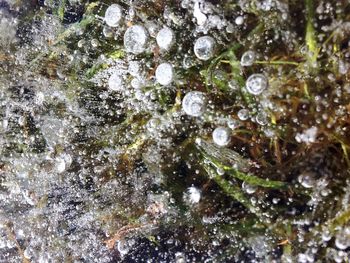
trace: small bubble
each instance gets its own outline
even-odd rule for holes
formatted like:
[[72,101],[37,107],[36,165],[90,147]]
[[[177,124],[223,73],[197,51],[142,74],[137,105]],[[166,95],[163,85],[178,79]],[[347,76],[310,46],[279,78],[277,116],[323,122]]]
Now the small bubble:
[[111,27],[117,27],[119,23],[122,18],[122,8],[117,4],[111,4],[106,10],[104,19],[107,25]]
[[243,181],[242,186],[243,191],[244,191],[249,194],[254,194],[252,193],[256,192],[256,187],[252,185],[245,182],[244,183]]
[[215,45],[215,39],[209,36],[204,36],[197,39],[194,46],[194,52],[198,59],[199,58],[201,60],[208,60],[213,57],[214,53]]
[[268,116],[266,112],[262,111],[260,111],[256,116],[256,121],[258,124],[263,126],[268,124]]
[[175,41],[175,36],[173,30],[167,27],[165,27],[159,31],[156,37],[156,40],[159,47],[163,50],[168,50],[171,48]]
[[233,79],[231,79],[230,81],[229,79],[228,86],[230,89],[236,91],[234,90],[239,90],[240,87],[237,81]]
[[316,185],[315,174],[311,172],[307,172],[307,171],[299,175],[298,180],[298,181],[303,187],[308,188],[312,188]]
[[195,91],[191,91],[185,95],[182,101],[182,107],[186,114],[192,116],[196,117],[200,116],[205,112],[206,108],[206,98],[203,92]]
[[246,84],[246,88],[248,92],[254,95],[258,95],[262,93],[268,86],[268,81],[266,77],[262,74],[253,74],[247,79]]
[[186,257],[184,253],[180,252],[176,252],[175,255],[175,263],[186,263]]
[[243,16],[238,16],[237,18],[236,16],[235,23],[237,25],[242,25],[244,21],[244,20]]
[[240,62],[242,66],[249,66],[253,65],[254,61],[255,61],[256,55],[254,51],[247,51],[242,55],[241,60]]
[[235,130],[236,129],[241,125],[240,121],[233,119],[232,120],[231,118],[227,120],[227,125],[231,130]]
[[348,226],[347,228],[340,230],[340,231],[336,236],[335,240],[335,244],[338,249],[343,250],[347,249],[350,245],[350,229]]
[[225,170],[222,168],[217,168],[216,172],[217,172],[218,175],[224,175],[225,174]]
[[155,74],[156,79],[158,83],[164,86],[166,86],[172,83],[174,77],[174,73],[173,66],[169,63],[161,63],[157,68]]
[[242,109],[238,111],[237,115],[240,120],[244,121],[249,119],[250,115],[249,110],[247,109]]
[[135,25],[130,27],[126,30],[126,31],[124,35],[124,46],[127,52],[135,54],[140,54],[145,51],[147,45],[148,39],[148,34],[146,30],[143,26],[139,25]]
[[119,72],[114,72],[110,77],[108,81],[108,85],[109,89],[113,90],[114,91],[118,91],[122,90],[124,86],[124,82],[123,78]]
[[212,136],[214,143],[218,145],[219,146],[226,146],[230,143],[231,137],[231,130],[225,127],[218,127],[213,131]]
[[108,38],[112,38],[113,36],[114,31],[113,30],[111,27],[105,26],[104,26],[102,31],[104,36],[104,37]]

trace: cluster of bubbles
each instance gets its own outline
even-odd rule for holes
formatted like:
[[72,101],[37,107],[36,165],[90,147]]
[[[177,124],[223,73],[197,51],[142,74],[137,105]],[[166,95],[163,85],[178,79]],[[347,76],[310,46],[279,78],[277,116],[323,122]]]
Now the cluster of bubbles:
[[[250,174],[262,167],[246,158],[250,152],[260,157],[273,148],[277,157],[289,154],[287,150],[280,152],[277,134],[281,132],[270,123],[270,112],[277,112],[278,118],[289,111],[275,105],[269,100],[275,86],[272,70],[259,70],[259,60],[264,51],[248,41],[259,41],[249,37],[240,58],[235,65],[240,71],[237,76],[230,72],[227,61],[216,67],[210,79],[208,71],[216,57],[233,41],[240,39],[239,32],[251,27],[246,24],[255,22],[246,10],[253,5],[258,12],[286,10],[282,1],[238,1],[229,16],[208,0],[182,0],[177,7],[162,6],[162,1],[140,1],[111,3],[107,6],[95,3],[100,9],[87,8],[95,13],[81,17],[89,26],[70,25],[66,17],[60,18],[52,14],[51,10],[30,25],[23,24],[25,20],[17,19],[0,4],[0,70],[0,109],[1,117],[0,134],[0,262],[64,262],[67,258],[81,262],[95,262],[132,261],[129,255],[146,253],[148,248],[159,242],[165,228],[180,233],[166,238],[171,251],[165,261],[184,262],[206,261],[181,251],[205,247],[211,238],[193,240],[183,245],[184,225],[207,224],[200,230],[214,238],[205,257],[220,256],[227,243],[245,253],[270,260],[269,254],[279,242],[252,230],[251,239],[232,235],[235,230],[222,234],[221,226],[236,228],[236,219],[245,216],[242,207],[232,202],[220,203],[210,199],[211,195],[217,197],[223,192],[209,184],[201,185],[205,172],[201,166],[200,154],[187,153],[194,138],[200,138],[195,148],[227,166]],[[317,210],[331,193],[330,171],[325,162],[314,161],[309,166],[314,168],[292,171],[298,176],[293,183],[299,192],[307,192],[309,200],[304,205]],[[232,194],[235,198],[242,193],[252,205],[250,212],[266,217],[269,224],[274,218],[261,212],[279,203],[284,197],[272,198],[256,176],[249,182],[231,178],[225,189],[237,186],[239,191]],[[338,262],[346,258],[350,247],[349,228],[345,226],[321,232],[322,246],[331,244],[333,259]],[[292,131],[296,142],[309,146],[316,142],[323,131],[312,124]],[[236,145],[234,134],[241,127],[262,130],[248,146]],[[289,222],[298,232],[297,240],[303,242],[309,222]],[[230,178],[226,170],[205,159],[203,165],[213,166],[217,178]],[[299,262],[313,262],[316,251],[309,249],[298,255]],[[271,149],[261,149],[257,146],[264,135],[271,141]],[[297,214],[292,198],[285,200],[289,215]],[[157,20],[153,18],[155,10],[149,10],[148,2],[163,9]],[[339,74],[345,75],[349,68],[345,58],[339,64]],[[337,114],[346,120],[347,107],[338,107]],[[45,7],[60,10],[54,1],[45,1]],[[229,80],[221,90],[214,82],[214,77],[219,82]],[[321,97],[315,97],[319,107],[327,106]],[[275,38],[289,39],[294,37],[286,33]],[[338,89],[350,93],[348,84]],[[329,73],[328,80],[335,81],[337,76]],[[72,6],[82,1],[73,1],[66,1]],[[60,40],[69,37],[67,46]],[[221,205],[227,208],[224,212],[212,213],[221,210]],[[341,101],[341,91],[334,100]],[[77,50],[70,50],[76,41]],[[203,76],[213,83],[204,83]],[[151,257],[159,252],[152,252],[146,256]],[[325,120],[333,119],[328,116],[321,116]],[[226,93],[228,103],[222,101]],[[193,217],[197,212],[206,214]],[[143,250],[143,244],[151,244]],[[19,1],[10,1],[13,6]],[[344,197],[344,208],[348,205]]]

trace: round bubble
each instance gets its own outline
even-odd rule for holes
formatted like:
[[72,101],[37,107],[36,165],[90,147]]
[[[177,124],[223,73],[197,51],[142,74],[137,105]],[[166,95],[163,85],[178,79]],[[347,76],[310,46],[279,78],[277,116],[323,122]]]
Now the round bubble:
[[242,66],[249,66],[253,65],[254,61],[255,61],[256,55],[254,51],[248,51],[246,52],[242,55],[241,60],[240,62]]
[[268,81],[266,77],[262,74],[253,74],[247,79],[246,84],[246,88],[248,92],[254,95],[258,95],[262,93],[268,86]]
[[126,31],[124,35],[124,46],[127,52],[135,54],[140,54],[145,51],[147,46],[148,40],[148,35],[147,31],[143,26],[139,25],[135,25],[130,27],[129,27]]
[[122,8],[117,4],[111,4],[107,9],[105,13],[105,17],[104,19],[107,25],[111,27],[117,27],[119,23],[122,18]]
[[123,89],[124,85],[124,81],[120,73],[118,72],[114,72],[110,77],[108,81],[108,85],[109,89],[113,90],[114,91],[118,91]]
[[169,50],[172,46],[174,44],[175,38],[174,31],[169,28],[165,27],[159,31],[156,37],[156,40],[159,47],[163,50]]
[[200,116],[205,112],[206,108],[206,98],[203,92],[196,91],[192,91],[192,92],[187,93],[184,97],[182,101],[182,107],[185,113],[188,115],[196,117]]
[[215,48],[215,39],[209,36],[204,36],[197,39],[194,46],[194,52],[198,59],[199,58],[201,60],[208,60],[213,57]]
[[174,77],[174,73],[173,66],[169,63],[161,63],[157,68],[155,73],[156,79],[158,83],[164,86],[166,86],[172,83]]
[[230,143],[231,137],[231,130],[225,127],[217,127],[213,132],[212,136],[214,143],[218,145],[219,146],[226,146]]

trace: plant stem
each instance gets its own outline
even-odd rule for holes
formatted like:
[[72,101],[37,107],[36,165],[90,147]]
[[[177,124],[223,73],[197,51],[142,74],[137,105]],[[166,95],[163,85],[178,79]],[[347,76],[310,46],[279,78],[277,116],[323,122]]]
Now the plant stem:
[[299,63],[298,62],[288,61],[281,61],[275,60],[277,61],[256,61],[253,63],[258,64],[263,64],[278,65],[290,65],[299,66]]

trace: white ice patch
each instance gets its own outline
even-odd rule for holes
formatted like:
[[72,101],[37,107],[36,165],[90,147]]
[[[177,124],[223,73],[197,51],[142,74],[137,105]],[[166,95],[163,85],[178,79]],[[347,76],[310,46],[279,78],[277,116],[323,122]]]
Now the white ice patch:
[[302,132],[304,133],[297,133],[297,135],[295,137],[296,141],[300,143],[304,142],[305,143],[307,144],[314,143],[316,140],[318,130],[317,127],[314,126],[304,131]]
[[199,1],[196,1],[194,5],[194,10],[193,15],[196,19],[197,20],[197,24],[200,26],[204,25],[207,20],[207,16],[203,13],[202,13],[200,9],[200,5]]

